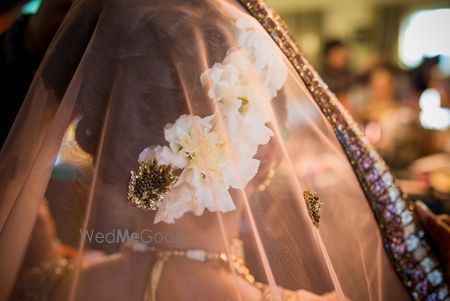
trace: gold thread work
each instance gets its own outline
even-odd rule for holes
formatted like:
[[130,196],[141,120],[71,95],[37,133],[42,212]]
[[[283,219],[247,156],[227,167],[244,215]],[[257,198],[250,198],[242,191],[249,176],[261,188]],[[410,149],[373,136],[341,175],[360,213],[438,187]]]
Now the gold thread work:
[[141,162],[136,173],[132,171],[128,188],[128,200],[131,205],[137,208],[147,210],[157,210],[157,205],[162,199],[164,194],[169,191],[173,184],[177,181],[178,177],[173,174],[173,169],[171,165],[160,165],[155,158],[150,160]]
[[320,217],[320,209],[322,204],[323,204],[320,200],[318,194],[305,189],[303,193],[304,198],[307,206],[308,213],[314,225],[314,226],[319,227]]

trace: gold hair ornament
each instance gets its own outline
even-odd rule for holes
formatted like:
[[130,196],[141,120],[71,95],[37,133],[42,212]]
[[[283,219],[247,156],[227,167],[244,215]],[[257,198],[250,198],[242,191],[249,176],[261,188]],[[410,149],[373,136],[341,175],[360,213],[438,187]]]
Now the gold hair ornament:
[[319,226],[320,218],[320,209],[322,204],[323,204],[320,200],[318,194],[305,189],[303,192],[303,194],[306,204],[308,212],[309,215],[314,225],[314,226],[318,227]]
[[153,159],[141,162],[136,173],[132,171],[128,188],[128,200],[131,205],[138,208],[146,210],[157,210],[157,205],[162,199],[164,194],[169,191],[172,185],[176,183],[178,176],[173,174],[173,169],[171,165],[160,165],[156,159]]

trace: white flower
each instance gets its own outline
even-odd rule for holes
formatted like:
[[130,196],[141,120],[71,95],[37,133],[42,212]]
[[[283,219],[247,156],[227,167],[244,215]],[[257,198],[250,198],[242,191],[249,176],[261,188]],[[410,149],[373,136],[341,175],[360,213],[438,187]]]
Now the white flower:
[[166,146],[161,146],[157,145],[159,146],[148,147],[143,150],[139,155],[138,162],[141,163],[150,160],[154,158],[157,160],[159,164],[167,165],[171,164],[173,167],[181,169],[185,167],[186,161],[184,157],[179,155]]
[[198,215],[202,214],[204,210],[225,212],[236,209],[229,192],[230,184],[229,174],[233,174],[230,170],[233,166],[226,148],[225,136],[216,129],[213,115],[202,118],[189,115],[181,115],[174,124],[167,125],[165,129],[165,137],[170,147],[170,153],[176,158],[182,157],[186,163],[175,186],[167,193],[159,207],[155,222],[163,221],[170,223],[173,219],[181,217],[186,212],[191,211]]
[[246,149],[241,147],[239,145],[235,145],[237,151],[235,155],[237,158],[232,162],[231,168],[224,170],[224,174],[225,173],[229,181],[230,186],[237,189],[244,189],[248,182],[253,179],[257,172],[260,165],[260,161],[251,157],[253,156],[245,156]]
[[[188,168],[184,170],[182,176],[185,182],[190,184],[195,187],[193,209],[192,211],[197,215],[201,215],[205,208],[212,212],[216,211],[227,212],[236,209],[230,194],[229,191],[230,186],[229,181],[224,171],[211,168],[207,170],[208,174],[204,175],[205,170],[195,168]],[[226,170],[231,168],[229,161],[219,165],[216,167],[222,167]]]
[[155,150],[154,152],[155,147],[147,147],[139,154],[138,161],[140,163],[151,160],[151,159],[155,157]]
[[208,92],[209,97],[217,101],[232,100],[237,100],[239,96],[246,96],[250,85],[252,67],[248,58],[248,53],[244,50],[232,49],[228,51],[227,55],[222,63],[216,63],[209,69],[204,72],[201,76],[201,83],[205,86],[209,80],[211,84],[211,88]]
[[[213,115],[202,118],[198,116],[188,115],[184,114],[179,117],[174,124],[169,124],[165,126],[164,136],[170,147],[175,153],[183,153],[183,156],[193,158],[205,151],[213,151],[209,148],[214,148],[218,143],[218,135],[212,130],[214,125],[214,117]],[[203,142],[205,144],[200,144],[199,142]],[[203,141],[199,141],[200,138]],[[204,149],[208,147],[208,150]]]
[[165,195],[162,201],[158,205],[158,209],[155,218],[154,223],[164,222],[167,223],[174,223],[176,219],[181,217],[188,212],[193,211],[194,207],[193,204],[194,196],[194,188],[189,185],[184,183],[179,182],[178,186],[173,187],[171,191]]
[[254,149],[252,156],[256,154],[257,148],[260,145],[266,144],[274,134],[266,125],[265,119],[260,116],[264,113],[251,107],[244,114],[239,111],[229,111],[226,117],[226,122],[229,136],[234,136],[229,140],[235,141],[244,148],[247,145],[252,146]]
[[261,32],[263,31],[256,29],[259,24],[255,24],[255,21],[247,16],[242,16],[236,21],[236,25],[239,30],[238,42],[241,47],[248,50],[258,72],[260,72],[263,78],[264,83],[270,92],[272,97],[276,96],[278,91],[284,84],[287,78],[287,69],[281,52],[271,39]]
[[[229,133],[237,133],[243,129],[242,126],[246,126],[249,124],[254,124],[258,127],[271,120],[271,108],[270,103],[271,97],[268,90],[264,86],[261,78],[250,62],[248,52],[244,49],[234,49],[227,54],[223,62],[219,64],[215,64],[209,69],[202,74],[201,79],[203,86],[210,84],[209,96],[219,102],[221,114],[226,121]],[[266,143],[268,139],[263,139],[263,141],[257,140],[253,142],[257,144]],[[242,118],[250,117],[251,122],[243,122]],[[256,136],[259,136],[257,131]]]
[[181,115],[174,124],[168,124],[165,128],[164,136],[169,146],[157,146],[144,149],[139,156],[139,162],[156,158],[160,164],[170,164],[182,170],[176,183],[158,205],[155,223],[161,222],[172,223],[189,211],[197,215],[203,214],[204,210],[226,212],[234,210],[235,206],[229,192],[229,188],[244,189],[248,182],[252,180],[258,171],[260,161],[254,158],[259,146],[268,142],[273,134],[266,124],[272,120],[271,101],[284,84],[287,77],[287,70],[281,52],[268,37],[261,33],[256,22],[248,17],[240,17],[236,22],[238,47],[230,49],[222,62],[216,63],[202,74],[200,79],[203,86],[209,86],[208,96],[217,101],[220,110],[216,114],[202,118],[197,116]]

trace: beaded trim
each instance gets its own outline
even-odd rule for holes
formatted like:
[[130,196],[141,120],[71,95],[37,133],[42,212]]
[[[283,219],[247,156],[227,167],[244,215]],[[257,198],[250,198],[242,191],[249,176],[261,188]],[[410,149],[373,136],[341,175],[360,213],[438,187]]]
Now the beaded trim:
[[433,253],[425,236],[425,231],[416,220],[414,214],[414,203],[401,191],[389,169],[379,155],[364,137],[353,120],[302,54],[289,33],[286,25],[282,19],[261,0],[239,0],[242,4],[254,18],[256,18],[276,43],[292,64],[331,126],[350,162],[361,186],[364,191],[379,225],[383,240],[385,249],[399,277],[414,300],[446,300],[449,295],[448,288],[443,279],[443,274],[438,259]]

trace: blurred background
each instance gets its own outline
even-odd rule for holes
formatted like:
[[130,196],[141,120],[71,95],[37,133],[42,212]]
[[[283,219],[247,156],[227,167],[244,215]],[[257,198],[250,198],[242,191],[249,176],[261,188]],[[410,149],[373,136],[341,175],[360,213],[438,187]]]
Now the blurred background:
[[[268,4],[286,20],[292,33],[306,56],[356,120],[361,129],[391,167],[399,179],[403,189],[415,198],[425,201],[433,211],[450,213],[450,1],[416,0],[267,0]],[[25,82],[18,87],[17,100],[4,118],[13,119],[35,69],[47,46],[71,0],[0,0],[0,44],[18,40],[23,49],[21,56],[33,56],[26,69],[21,70],[24,59],[16,57],[16,62],[4,61],[4,65]],[[28,46],[31,39],[45,41],[36,49]],[[3,87],[12,76],[0,80]],[[43,38],[36,39],[36,33],[44,32]],[[35,37],[29,38],[27,33],[35,33]]]
[[417,199],[425,201],[434,211],[450,213],[450,24],[450,1],[416,0],[268,0],[269,5],[283,17],[302,50],[343,104],[351,113],[369,140],[378,150],[401,181],[403,189]]

